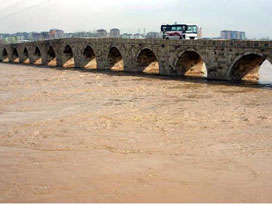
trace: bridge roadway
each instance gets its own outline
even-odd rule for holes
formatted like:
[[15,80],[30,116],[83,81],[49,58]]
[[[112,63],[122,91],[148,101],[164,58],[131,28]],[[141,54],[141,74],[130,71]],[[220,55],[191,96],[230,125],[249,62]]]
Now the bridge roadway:
[[206,76],[211,79],[230,80],[250,79],[257,80],[260,66],[266,59],[272,63],[272,41],[241,41],[211,40],[173,40],[151,39],[124,39],[104,38],[100,39],[86,38],[72,38],[70,39],[64,39],[50,40],[12,44],[8,44],[0,45],[0,61],[5,62],[55,66],[61,66],[66,68],[77,67],[89,69],[108,70],[116,70],[130,72],[139,72],[156,73],[162,75],[178,75],[203,76],[206,72]]

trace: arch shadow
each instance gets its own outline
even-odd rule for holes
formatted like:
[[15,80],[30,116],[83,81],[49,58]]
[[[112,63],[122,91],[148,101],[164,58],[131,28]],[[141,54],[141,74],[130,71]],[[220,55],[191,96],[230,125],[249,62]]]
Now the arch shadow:
[[253,53],[244,53],[235,59],[229,70],[227,75],[229,80],[238,80],[255,81],[259,80],[259,71],[261,66],[264,62],[264,61],[268,60],[267,56],[261,55],[263,54]]
[[65,68],[74,68],[75,66],[75,61],[73,53],[71,46],[67,45],[66,45],[64,50],[63,52],[64,56],[63,54],[63,59],[62,66]]
[[24,48],[23,57],[23,63],[26,64],[30,64],[30,61],[28,49],[26,47]]
[[54,48],[51,46],[50,46],[47,53],[47,62],[46,62],[48,66],[55,67],[57,66],[57,58]]
[[179,54],[174,66],[176,71],[177,71],[178,75],[184,76],[197,77],[207,77],[207,71],[205,63],[203,59],[200,54],[196,51],[192,50],[186,50]]
[[4,48],[2,52],[2,62],[8,63],[9,62],[9,58],[8,53],[6,48]]
[[86,69],[97,69],[97,63],[96,56],[92,48],[88,45],[88,47],[87,45],[83,52],[84,59],[82,67]]
[[114,71],[124,71],[124,60],[122,55],[119,49],[115,46],[114,46],[110,48],[108,55],[108,63],[110,67],[111,70]]
[[149,74],[158,74],[160,73],[160,69],[158,59],[152,50],[148,48],[142,48],[138,53],[136,59],[136,63],[137,67],[139,70],[141,72]]
[[39,47],[36,47],[35,50],[33,60],[33,64],[38,65],[42,65],[42,58],[41,53]]
[[16,48],[13,48],[12,55],[12,61],[15,63],[19,63],[19,56],[18,52]]

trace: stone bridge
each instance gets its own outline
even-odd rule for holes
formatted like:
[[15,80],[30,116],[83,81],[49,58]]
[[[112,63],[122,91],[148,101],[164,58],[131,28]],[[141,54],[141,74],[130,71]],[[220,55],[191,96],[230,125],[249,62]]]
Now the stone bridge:
[[164,75],[171,75],[176,76],[180,75],[197,76],[204,76],[211,79],[229,80],[252,79],[258,79],[258,74],[260,66],[265,60],[272,62],[272,41],[236,41],[214,40],[173,40],[151,39],[146,40],[138,39],[113,39],[109,38],[101,39],[63,39],[42,41],[13,44],[0,45],[0,61],[5,62],[31,64],[53,66],[60,66],[66,68],[76,67],[79,68],[105,70],[153,73]]

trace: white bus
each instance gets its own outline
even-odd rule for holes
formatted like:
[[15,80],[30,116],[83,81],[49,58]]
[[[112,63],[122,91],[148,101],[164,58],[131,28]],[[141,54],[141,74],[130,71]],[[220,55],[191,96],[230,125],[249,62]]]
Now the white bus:
[[178,24],[170,25],[166,24],[168,25],[162,25],[161,28],[161,34],[164,40],[165,39],[197,39],[198,33],[198,28],[196,25]]

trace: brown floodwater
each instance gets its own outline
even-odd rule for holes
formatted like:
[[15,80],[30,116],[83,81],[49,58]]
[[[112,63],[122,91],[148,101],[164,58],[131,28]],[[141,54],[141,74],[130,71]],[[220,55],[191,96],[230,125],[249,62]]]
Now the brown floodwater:
[[226,82],[130,74],[115,72],[102,72],[67,69],[57,69],[35,66],[0,63],[0,202],[272,202],[272,83],[266,81],[260,84]]

